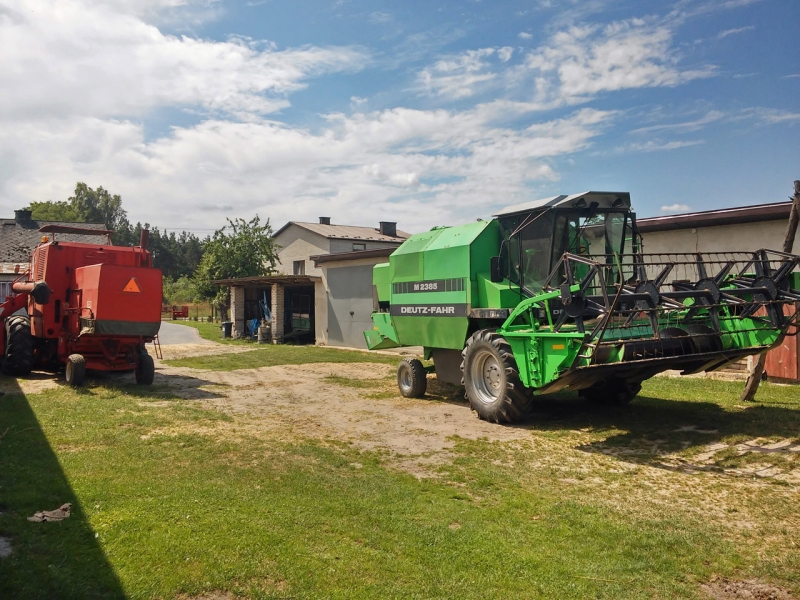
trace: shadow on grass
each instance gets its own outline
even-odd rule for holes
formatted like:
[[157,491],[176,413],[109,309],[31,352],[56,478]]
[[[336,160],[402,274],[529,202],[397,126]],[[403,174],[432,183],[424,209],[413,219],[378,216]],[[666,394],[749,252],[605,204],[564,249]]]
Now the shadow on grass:
[[736,410],[726,410],[725,406],[714,402],[695,401],[643,396],[638,396],[631,405],[613,407],[597,405],[581,399],[575,394],[560,394],[538,400],[531,418],[526,422],[512,427],[544,431],[582,430],[596,433],[609,432],[609,437],[577,447],[586,452],[609,454],[625,461],[670,469],[674,467],[661,463],[663,456],[697,447],[704,447],[724,440],[738,442],[760,438],[799,439],[800,435],[800,410],[784,407],[781,403],[757,404]]
[[[122,587],[97,541],[80,503],[72,489],[29,403],[14,379],[0,376],[0,387],[5,393],[0,399],[0,536],[11,544],[11,554],[0,559],[0,597],[34,599],[40,598],[77,599],[125,597]],[[72,504],[72,515],[63,521],[34,523],[26,519],[37,511],[55,509],[67,502]]]

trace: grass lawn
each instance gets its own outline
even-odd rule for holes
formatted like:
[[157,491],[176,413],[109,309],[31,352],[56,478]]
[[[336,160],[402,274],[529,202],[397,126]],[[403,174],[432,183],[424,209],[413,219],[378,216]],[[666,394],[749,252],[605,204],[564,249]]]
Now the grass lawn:
[[[396,468],[386,452],[368,452],[334,439],[275,439],[248,429],[248,415],[230,416],[199,403],[175,398],[163,389],[126,386],[112,380],[77,391],[64,387],[39,394],[8,393],[0,402],[0,536],[11,539],[13,555],[0,559],[0,598],[189,598],[212,592],[255,598],[697,598],[700,583],[713,577],[760,578],[800,590],[800,556],[792,541],[797,538],[796,496],[788,502],[791,487],[781,482],[747,482],[715,473],[694,475],[653,468],[665,448],[689,458],[708,440],[734,441],[762,436],[774,439],[800,436],[800,399],[796,388],[765,386],[759,406],[741,407],[736,400],[739,384],[697,380],[652,379],[631,407],[611,410],[589,407],[572,397],[543,402],[534,418],[530,445],[453,438],[452,460],[437,467],[437,478],[419,479]],[[739,493],[741,510],[758,504],[761,518],[738,535],[698,511],[696,486],[721,497]],[[74,515],[61,523],[29,523],[25,517],[72,501]],[[685,499],[670,505],[650,503],[658,482],[685,487]],[[238,362],[251,355],[268,362],[272,348],[234,355]],[[363,387],[360,383],[333,375],[330,385]],[[301,348],[278,347],[289,355]]]

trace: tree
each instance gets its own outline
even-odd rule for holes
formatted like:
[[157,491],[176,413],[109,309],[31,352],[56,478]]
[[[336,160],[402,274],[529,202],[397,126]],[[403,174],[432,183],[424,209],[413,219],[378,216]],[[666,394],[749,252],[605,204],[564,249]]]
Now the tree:
[[249,221],[242,219],[228,220],[228,226],[216,231],[211,239],[205,243],[203,256],[195,275],[195,284],[199,293],[213,302],[223,313],[227,311],[228,303],[228,290],[212,282],[216,280],[254,276],[265,276],[274,272],[277,259],[277,248],[274,242],[269,219],[262,225],[258,216]]
[[125,245],[130,242],[131,226],[127,219],[127,213],[122,207],[122,201],[119,195],[112,195],[100,185],[96,190],[91,188],[83,182],[78,182],[73,196],[66,201],[60,201],[32,202],[28,208],[32,211],[32,218],[38,220],[92,223],[103,223],[107,229],[115,231],[111,237],[114,244]]

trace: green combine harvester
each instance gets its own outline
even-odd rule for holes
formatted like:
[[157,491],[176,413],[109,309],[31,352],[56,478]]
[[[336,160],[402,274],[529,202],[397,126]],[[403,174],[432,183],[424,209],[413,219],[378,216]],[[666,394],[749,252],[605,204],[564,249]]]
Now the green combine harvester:
[[464,385],[471,406],[481,418],[500,424],[524,419],[535,397],[565,389],[577,391],[587,399],[617,404],[632,401],[646,379],[669,369],[689,374],[715,370],[748,355],[758,354],[778,344],[787,333],[796,333],[796,318],[791,308],[800,298],[800,256],[774,251],[661,254],[645,254],[627,192],[588,192],[536,201],[504,208],[491,220],[435,229],[409,237],[390,257],[389,263],[374,266],[374,329],[364,332],[368,347],[373,350],[402,346],[423,346],[425,359],[433,359],[433,367],[426,369],[418,359],[404,359],[398,366],[398,386],[405,397],[421,397],[425,392],[427,371],[435,372],[438,380]]

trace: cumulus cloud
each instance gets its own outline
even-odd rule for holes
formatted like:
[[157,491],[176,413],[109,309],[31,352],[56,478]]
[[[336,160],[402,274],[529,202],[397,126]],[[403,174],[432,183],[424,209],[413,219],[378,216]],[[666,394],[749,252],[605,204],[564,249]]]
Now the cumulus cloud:
[[519,38],[525,40],[529,40],[533,38],[533,34],[526,32],[521,32],[517,34]]
[[672,32],[668,27],[651,24],[644,20],[634,19],[626,21],[615,22],[603,27],[596,25],[575,26],[554,35],[546,45],[531,52],[527,57],[525,66],[537,74],[537,94],[553,102],[572,103],[588,99],[599,93],[632,88],[674,86],[696,79],[713,76],[716,70],[710,66],[697,69],[680,69],[679,55],[672,46]]
[[130,3],[92,3],[80,0],[43,0],[33,3],[27,0],[12,0],[6,4],[9,16],[0,20],[0,86],[5,91],[0,97],[0,115],[14,120],[31,116],[56,118],[74,115],[101,117],[140,116],[157,107],[185,107],[247,115],[271,113],[287,105],[286,95],[304,87],[309,78],[325,73],[363,67],[368,58],[357,49],[309,47],[279,51],[271,44],[238,38],[222,42],[166,35],[137,16],[136,12],[154,10],[156,4],[169,7],[180,3],[168,0],[132,2],[128,13],[121,10]]

